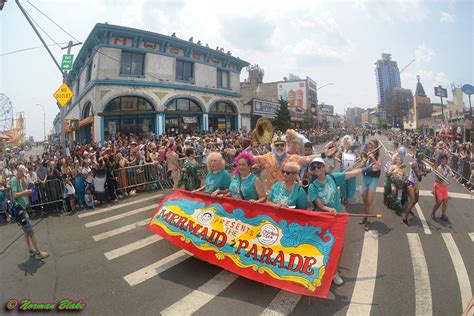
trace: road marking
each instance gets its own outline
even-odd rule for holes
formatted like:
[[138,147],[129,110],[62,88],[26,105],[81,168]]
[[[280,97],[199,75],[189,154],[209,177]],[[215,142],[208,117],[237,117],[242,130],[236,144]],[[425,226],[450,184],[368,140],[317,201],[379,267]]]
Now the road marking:
[[474,242],[474,233],[468,233],[468,234],[473,242]]
[[425,234],[431,234],[431,231],[429,227],[428,223],[425,218],[421,208],[418,203],[414,205],[417,212],[417,214],[422,224],[424,231]]
[[297,294],[281,290],[276,297],[272,300],[268,306],[261,314],[263,316],[278,316],[289,315],[293,310],[296,306],[300,300],[302,296]]
[[415,288],[416,310],[415,315],[433,315],[432,306],[432,300],[430,282],[427,264],[419,236],[417,233],[408,233],[407,235],[412,261],[415,283]]
[[150,236],[129,244],[111,251],[104,253],[105,257],[109,260],[111,260],[127,254],[134,251],[145,247],[161,240],[163,238],[156,235],[155,234]]
[[172,316],[179,315],[190,315],[206,304],[233,283],[238,277],[238,276],[226,270],[222,270],[218,274],[198,288],[169,307],[161,312],[161,315],[168,315]]
[[119,228],[104,232],[100,234],[93,236],[94,241],[98,241],[109,238],[122,233],[132,230],[139,227],[146,226],[150,221],[149,217],[146,219],[130,224],[120,227]]
[[[452,198],[469,199],[473,199],[473,196],[469,194],[450,192],[447,194]],[[419,194],[421,195],[419,196],[433,196],[430,190],[420,190]],[[384,191],[384,187],[377,187],[376,190],[377,193],[383,193]]]
[[126,202],[128,203],[119,204],[109,207],[85,213],[78,214],[78,218],[82,218],[95,215],[100,214],[117,209],[136,204],[137,203],[146,201],[162,197],[164,195],[162,194],[158,194],[156,195],[150,196],[140,199],[136,199],[132,201]]
[[181,251],[176,252],[171,255],[164,258],[152,264],[134,272],[127,275],[123,277],[126,282],[131,286],[137,285],[163,272],[187,259],[194,256],[184,250],[179,250]]
[[472,296],[472,291],[470,282],[468,274],[461,255],[451,234],[449,233],[441,233],[442,236],[450,254],[450,256],[454,266],[460,289],[463,307],[467,306]]
[[346,315],[370,315],[371,311],[377,273],[378,253],[378,231],[370,231],[364,233],[364,239],[360,262],[357,277],[350,304]]
[[116,215],[92,222],[86,223],[85,226],[87,228],[96,226],[107,223],[130,216],[138,214],[145,211],[154,210],[156,206],[147,206],[142,208]]

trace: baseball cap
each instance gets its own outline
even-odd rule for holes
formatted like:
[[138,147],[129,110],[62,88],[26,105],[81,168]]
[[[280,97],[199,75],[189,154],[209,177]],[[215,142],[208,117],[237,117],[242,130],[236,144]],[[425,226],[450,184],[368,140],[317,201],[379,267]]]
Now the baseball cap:
[[311,162],[311,164],[316,163],[320,163],[324,165],[325,165],[325,160],[324,162],[323,158],[319,157],[315,157]]

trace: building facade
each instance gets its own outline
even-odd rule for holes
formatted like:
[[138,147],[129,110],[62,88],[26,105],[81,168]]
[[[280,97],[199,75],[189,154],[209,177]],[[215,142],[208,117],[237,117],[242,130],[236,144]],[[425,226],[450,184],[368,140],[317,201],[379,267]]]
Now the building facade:
[[365,111],[365,109],[358,107],[354,107],[352,108],[348,108],[346,111],[346,125],[351,128],[358,127],[362,126],[362,115]]
[[[282,81],[263,83],[263,70],[259,69],[249,69],[249,79],[241,84],[242,103],[251,105],[255,104],[255,99],[258,102],[264,101],[277,105],[280,98],[288,101],[288,107],[290,114],[293,127],[301,128],[303,122],[305,113],[308,110],[312,111],[314,118],[321,122],[321,118],[318,114],[317,105],[317,85],[315,81],[310,78]],[[260,114],[252,115],[252,128],[253,128]],[[279,108],[279,105],[275,107]]]
[[[219,129],[227,131],[250,127],[250,111],[242,107],[240,89],[240,70],[250,64],[221,50],[215,50],[192,41],[131,28],[106,24],[96,24],[80,51],[68,76],[67,82],[75,94],[71,102],[63,108],[64,128],[68,141],[88,142],[108,140],[118,134],[145,136],[166,133],[173,134],[215,130]],[[70,124],[77,120],[79,124]]]
[[382,53],[382,59],[376,61],[375,66],[376,64],[375,71],[376,81],[378,100],[378,108],[384,111],[386,110],[386,95],[388,91],[394,88],[401,88],[401,84],[400,73],[398,67],[397,62],[391,60],[391,54]]
[[385,117],[387,122],[394,127],[402,128],[404,123],[404,119],[409,115],[409,111],[412,107],[414,98],[410,89],[397,88],[393,88],[386,92],[386,113]]

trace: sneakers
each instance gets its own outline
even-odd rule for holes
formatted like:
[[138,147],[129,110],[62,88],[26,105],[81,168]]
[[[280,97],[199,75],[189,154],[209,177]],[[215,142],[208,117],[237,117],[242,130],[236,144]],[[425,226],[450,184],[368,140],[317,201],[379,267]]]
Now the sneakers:
[[437,221],[437,217],[436,216],[433,212],[431,215],[431,219],[435,221]]
[[29,255],[31,256],[35,256],[36,255],[36,251],[32,249],[29,250]]
[[338,285],[339,286],[343,284],[344,282],[342,278],[340,277],[338,273],[335,273],[333,280],[334,284]]
[[38,251],[36,254],[36,259],[43,259],[48,257],[49,255],[49,253],[47,252],[42,251]]
[[439,218],[442,220],[446,222],[448,222],[449,218],[447,217],[449,216],[443,215]]
[[367,233],[370,229],[370,221],[367,220],[364,226],[364,229]]
[[409,227],[411,226],[407,219],[403,219],[402,222],[404,224]]

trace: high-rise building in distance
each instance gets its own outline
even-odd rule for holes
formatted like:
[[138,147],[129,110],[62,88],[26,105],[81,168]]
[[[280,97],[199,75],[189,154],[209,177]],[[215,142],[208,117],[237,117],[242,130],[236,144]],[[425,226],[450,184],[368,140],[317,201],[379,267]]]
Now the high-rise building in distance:
[[391,60],[391,54],[383,53],[381,60],[377,60],[375,70],[377,88],[378,100],[378,105],[379,109],[383,111],[387,111],[386,106],[386,96],[388,91],[393,88],[401,88],[400,72],[398,68],[397,62]]

